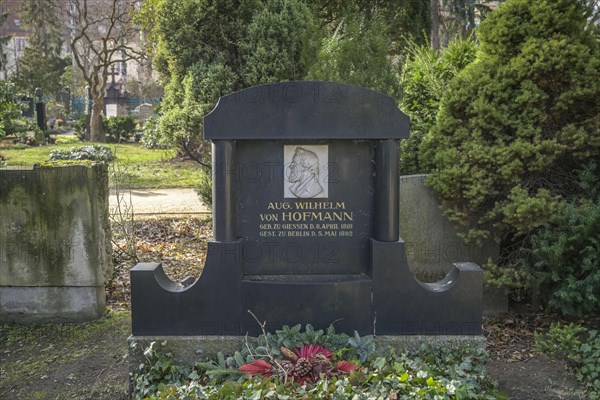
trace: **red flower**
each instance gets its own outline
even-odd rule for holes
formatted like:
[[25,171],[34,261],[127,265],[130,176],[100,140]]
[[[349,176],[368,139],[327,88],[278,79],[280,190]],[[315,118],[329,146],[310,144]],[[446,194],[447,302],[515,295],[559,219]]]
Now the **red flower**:
[[338,371],[345,374],[348,374],[355,370],[358,366],[347,361],[342,360],[338,362],[335,368]]
[[238,369],[242,372],[254,376],[258,375],[267,376],[271,376],[273,372],[273,368],[270,364],[263,360],[255,360],[248,364],[243,365]]
[[303,345],[302,348],[292,351],[284,347],[281,348],[281,353],[287,358],[275,362],[276,367],[263,360],[256,360],[239,368],[240,371],[253,376],[259,375],[266,376],[276,375],[281,380],[290,380],[302,385],[307,382],[315,381],[319,379],[323,376],[328,377],[338,376],[342,374],[348,374],[359,367],[347,361],[339,361],[334,367],[331,361],[333,354],[330,350],[320,345],[313,344],[311,345]]
[[303,345],[301,349],[295,349],[295,353],[301,358],[311,359],[317,355],[317,354],[321,354],[330,359],[333,354],[331,351],[320,345],[312,344],[310,345]]

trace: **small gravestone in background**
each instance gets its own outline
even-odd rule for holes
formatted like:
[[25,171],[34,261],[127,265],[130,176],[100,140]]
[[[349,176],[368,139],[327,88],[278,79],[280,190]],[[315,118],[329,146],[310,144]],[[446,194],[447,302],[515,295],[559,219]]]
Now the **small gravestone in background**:
[[128,91],[122,92],[123,84],[115,81],[115,76],[119,73],[115,72],[115,66],[112,65],[109,74],[111,77],[111,82],[106,84],[104,101],[105,107],[105,114],[107,118],[115,117],[121,115],[127,115],[127,102],[129,95]]
[[476,264],[458,262],[442,281],[430,284],[419,282],[412,275],[407,264],[405,244],[399,236],[399,140],[409,137],[409,120],[397,107],[393,98],[370,90],[342,84],[306,81],[279,83],[253,87],[221,98],[214,110],[205,119],[205,137],[213,142],[213,214],[214,240],[209,243],[206,265],[200,278],[191,286],[183,288],[168,279],[159,264],[139,264],[131,271],[133,335],[255,335],[260,333],[258,324],[247,311],[252,311],[272,331],[284,325],[307,324],[323,329],[333,322],[337,330],[349,333],[388,335],[481,335],[482,271]]
[[107,104],[105,105],[106,113],[106,117],[109,118],[110,118],[118,116],[118,104],[114,103],[116,104]]
[[61,91],[57,93],[56,98],[57,101],[64,106],[65,111],[65,115],[69,115],[71,112],[71,97],[70,90],[67,86],[61,90]]
[[145,124],[148,119],[153,115],[153,105],[148,103],[144,103],[135,108],[139,121],[143,124]]
[[43,90],[39,87],[35,89],[36,105],[35,103],[36,114],[36,118],[37,124],[40,129],[35,131],[35,135],[34,137],[36,145],[41,145],[45,144],[45,133],[47,129],[46,120],[46,105],[43,99]]
[[30,97],[24,96],[20,98],[20,103],[25,107],[22,111],[22,116],[28,118],[33,118],[35,114],[34,99]]

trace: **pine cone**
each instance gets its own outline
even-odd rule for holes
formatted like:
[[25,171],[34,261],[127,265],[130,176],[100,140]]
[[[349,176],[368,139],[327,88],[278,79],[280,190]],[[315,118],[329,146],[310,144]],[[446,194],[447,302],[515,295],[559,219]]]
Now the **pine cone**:
[[284,382],[293,380],[293,376],[295,371],[295,366],[291,361],[283,360],[278,363],[278,367],[276,368],[277,376],[280,382]]
[[298,356],[292,351],[285,347],[281,347],[280,350],[283,355],[287,358],[293,362],[295,362],[298,360]]
[[304,358],[299,358],[296,363],[295,366],[294,370],[298,376],[304,376],[311,372],[313,368],[312,364],[308,359]]
[[318,375],[318,374],[323,373],[327,373],[331,370],[333,366],[330,359],[325,356],[322,354],[318,354],[310,361],[312,361],[313,367],[312,371]]

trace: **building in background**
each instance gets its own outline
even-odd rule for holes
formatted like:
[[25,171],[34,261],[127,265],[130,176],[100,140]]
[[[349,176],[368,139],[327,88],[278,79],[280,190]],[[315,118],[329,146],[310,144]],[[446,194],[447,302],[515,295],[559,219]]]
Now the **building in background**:
[[24,50],[27,45],[30,33],[23,25],[21,20],[17,12],[22,2],[21,0],[5,0],[0,3],[0,14],[5,16],[0,26],[0,37],[8,37],[6,43],[3,43],[0,49],[0,79],[6,80],[11,76],[18,73],[19,69],[19,59],[23,56]]
[[[0,15],[6,14],[4,21],[0,22],[0,37],[8,37],[7,42],[0,49],[0,79],[7,80],[19,73],[20,62],[28,43],[31,32],[23,23],[18,13],[26,0],[0,0]],[[149,62],[139,62],[134,59],[116,64],[114,80],[120,85],[122,91],[126,91],[129,80],[141,81],[148,80]],[[63,0],[62,9],[66,11],[60,13],[65,29],[61,57],[72,57],[72,50],[70,46],[72,36],[76,30],[75,23],[66,10],[73,10],[76,0]],[[113,1],[122,2],[131,2],[131,0],[87,0],[95,3],[104,2],[110,5]],[[141,42],[141,34],[129,44],[139,47]],[[97,34],[100,36],[106,33],[99,24]],[[77,66],[73,60],[73,69],[77,70]],[[140,0],[135,0],[139,6]],[[42,2],[48,0],[38,0]]]

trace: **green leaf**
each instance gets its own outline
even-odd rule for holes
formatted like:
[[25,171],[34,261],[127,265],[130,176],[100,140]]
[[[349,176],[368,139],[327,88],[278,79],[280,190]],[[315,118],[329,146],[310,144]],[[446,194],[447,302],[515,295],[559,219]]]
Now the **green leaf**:
[[375,361],[373,363],[373,367],[377,369],[383,369],[386,364],[386,360],[385,357],[377,357]]
[[239,367],[245,364],[245,361],[243,357],[239,351],[236,351],[234,354],[234,358],[236,362],[238,367]]
[[218,352],[217,355],[218,363],[219,367],[223,369],[226,368],[226,363],[224,355],[222,352]]

